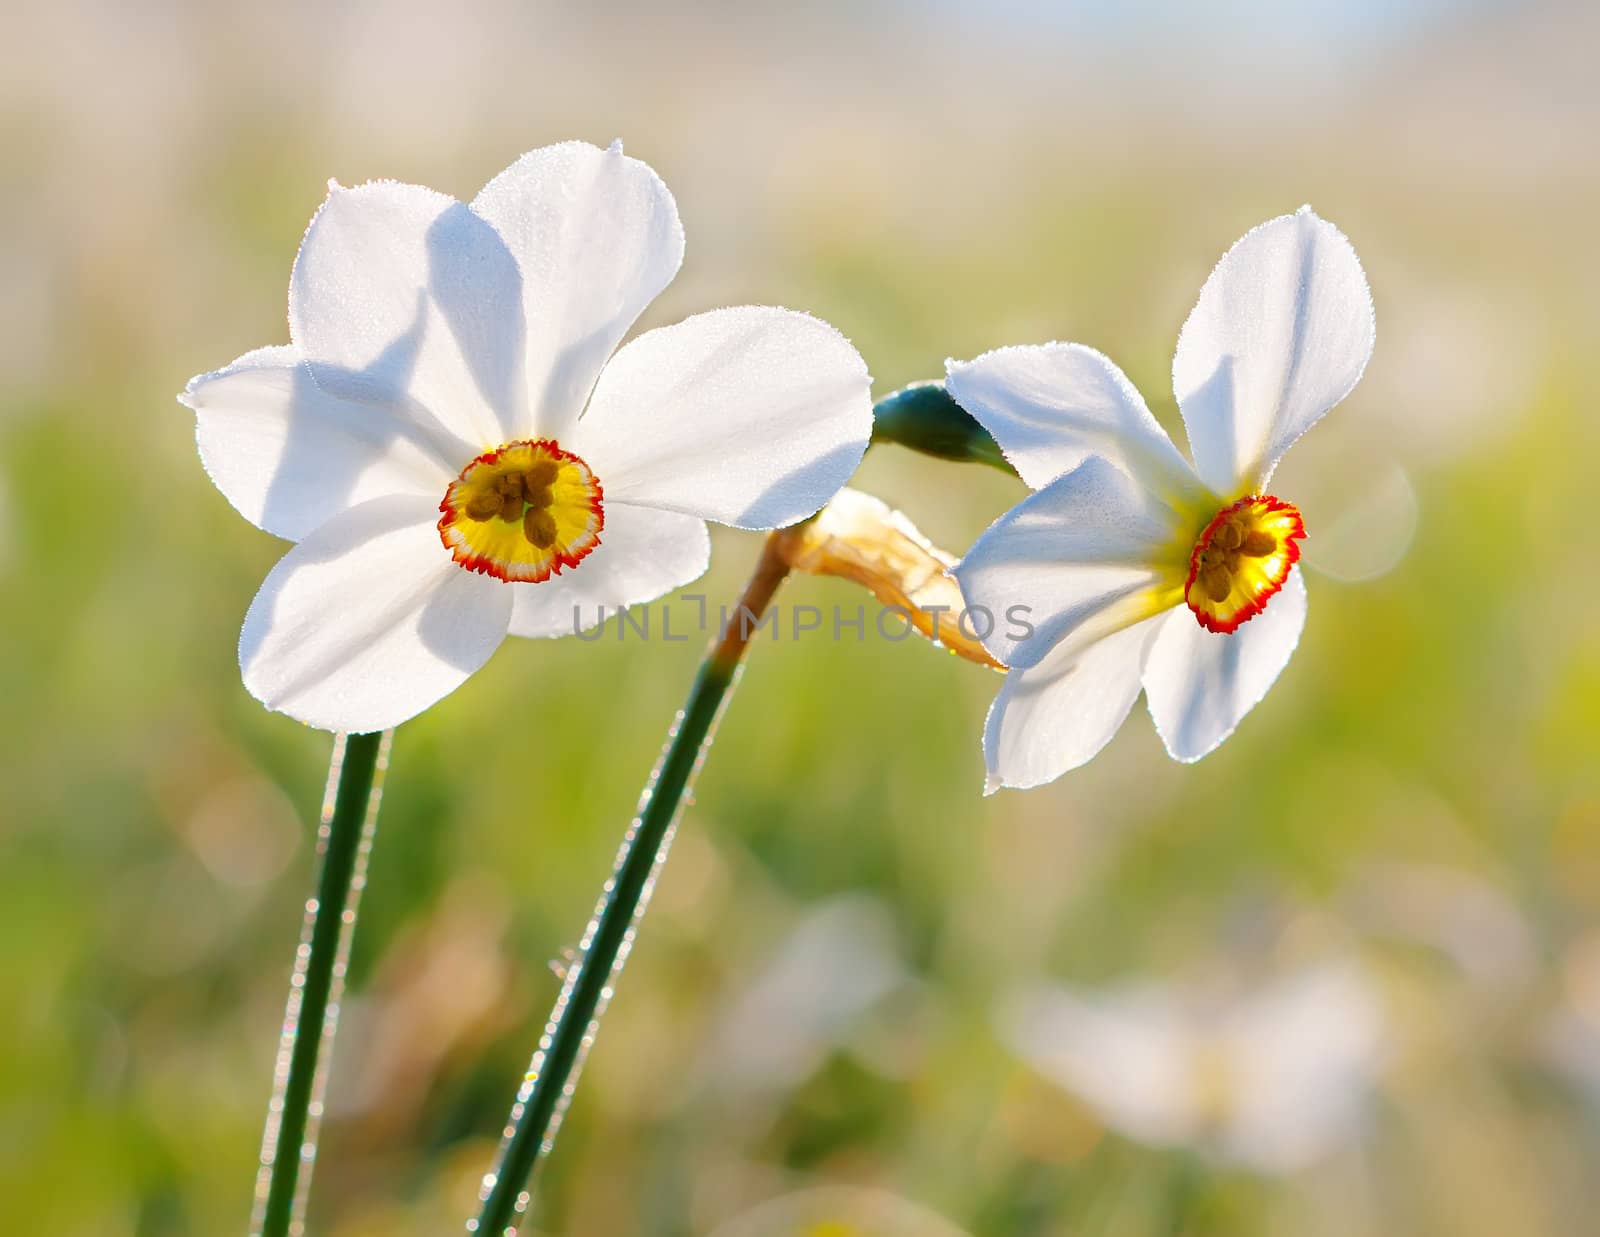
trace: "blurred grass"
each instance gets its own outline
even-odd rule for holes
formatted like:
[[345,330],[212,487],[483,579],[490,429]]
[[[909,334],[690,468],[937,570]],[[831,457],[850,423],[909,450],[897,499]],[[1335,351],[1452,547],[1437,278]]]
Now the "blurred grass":
[[[1358,585],[1314,577],[1311,623],[1292,667],[1232,741],[1198,767],[1167,762],[1141,709],[1096,765],[1041,791],[983,799],[978,736],[996,678],[914,642],[767,642],[754,653],[548,1175],[539,1232],[699,1234],[784,1191],[833,1182],[881,1185],[986,1234],[1580,1233],[1594,1211],[1595,1098],[1546,1064],[1540,1045],[1555,1011],[1582,1007],[1584,948],[1600,925],[1600,631],[1591,512],[1599,435],[1593,145],[1560,145],[1595,102],[1566,67],[1591,26],[1579,9],[1462,17],[1371,63],[1327,97],[1265,72],[1237,87],[1281,108],[1184,105],[1078,49],[1005,58],[886,10],[879,24],[704,12],[676,23],[637,10],[583,19],[480,5],[445,28],[422,10],[176,9],[131,26],[102,5],[27,14],[2,140],[24,227],[8,239],[0,503],[0,783],[0,975],[0,1190],[7,1231],[116,1237],[241,1229],[329,740],[259,709],[237,682],[236,625],[281,544],[243,524],[203,477],[176,392],[190,374],[282,337],[288,263],[326,177],[406,176],[465,196],[525,147],[621,132],[677,191],[690,240],[687,267],[646,325],[719,303],[784,302],[828,317],[859,344],[884,391],[999,343],[1080,338],[1113,355],[1175,428],[1167,371],[1177,328],[1212,260],[1246,228],[1307,198],[1353,237],[1379,301],[1379,351],[1361,388],[1297,453],[1313,530],[1361,497],[1372,460],[1401,462],[1421,500],[1417,537],[1397,571]],[[467,688],[398,734],[312,1208],[314,1231],[349,1237],[456,1231],[557,983],[544,966],[579,932],[700,649],[610,636],[594,644],[510,642]],[[1005,1052],[991,1025],[995,1002],[1016,982],[1259,970],[1348,946],[1381,978],[1394,1025],[1382,1100],[1367,1139],[1304,1177],[1270,1182],[1124,1141]],[[810,910],[853,892],[882,904],[912,983],[826,1045],[802,1078],[744,1091],[720,1081],[706,1036]],[[858,480],[957,552],[1019,493],[1004,477],[878,451]],[[1524,956],[1473,919],[1460,958],[1427,938],[1383,883],[1395,871],[1455,873],[1492,892],[1531,944]],[[729,598],[758,550],[752,536],[719,534],[705,595]],[[837,581],[798,580],[785,603],[870,603]],[[1461,958],[1510,956],[1488,979]],[[523,718],[530,685],[558,707]]]

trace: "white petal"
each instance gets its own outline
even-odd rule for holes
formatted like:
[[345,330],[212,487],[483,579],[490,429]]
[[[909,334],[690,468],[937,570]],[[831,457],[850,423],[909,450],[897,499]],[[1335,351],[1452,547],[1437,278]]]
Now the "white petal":
[[197,443],[204,468],[231,504],[252,523],[278,536],[297,541],[341,511],[383,494],[400,493],[441,496],[454,473],[441,445],[420,425],[383,407],[340,400],[319,388],[294,347],[269,347],[250,352],[223,369],[193,378],[179,400],[195,411]]
[[1214,490],[1227,496],[1261,488],[1288,447],[1355,387],[1373,350],[1375,325],[1370,290],[1356,254],[1342,233],[1305,207],[1295,214],[1279,217],[1252,230],[1229,250],[1209,277],[1178,339],[1172,378],[1199,476]]
[[596,470],[608,498],[673,510],[745,528],[774,528],[811,515],[829,500],[856,469],[871,434],[870,378],[860,354],[832,326],[805,314],[769,307],[741,307],[708,312],[633,339],[605,368],[578,431],[575,450]]
[[708,565],[710,549],[705,523],[693,517],[606,501],[600,545],[574,567],[539,583],[520,583],[509,586],[515,598],[510,625],[510,634],[531,637],[567,636],[598,625],[622,607],[651,601],[701,576]]
[[683,259],[684,237],[675,202],[663,182],[646,163],[622,155],[620,143],[605,151],[582,142],[569,142],[529,152],[490,182],[475,199],[471,208],[494,226],[514,255],[522,273],[526,328],[527,387],[532,434],[566,441],[605,363],[643,309],[671,282]]
[[954,569],[971,621],[991,655],[1010,667],[1038,664],[1057,643],[1080,629],[1098,636],[1158,612],[1180,600],[1184,563],[1167,563],[1178,527],[1174,513],[1124,472],[1099,457],[1091,457],[996,520]]
[[1051,343],[1047,345],[1004,347],[967,362],[947,361],[947,387],[956,400],[988,430],[1026,484],[1037,490],[1077,466],[1089,455],[1102,456],[1161,492],[1198,489],[1194,473],[1121,370],[1099,352],[1078,344]]
[[331,393],[363,402],[419,405],[464,444],[457,468],[482,451],[525,433],[523,290],[516,263],[495,230],[463,204],[429,189],[392,182],[375,182],[350,189],[335,186],[305,234],[290,282],[290,328],[318,383]]
[[1023,789],[1049,782],[1090,760],[1115,736],[1141,691],[1141,672],[1145,654],[1164,619],[1158,615],[1080,649],[1062,645],[1037,665],[1010,671],[990,710],[985,726],[984,749],[987,767],[986,794],[1003,786]]
[[338,515],[293,548],[270,572],[246,615],[240,642],[240,661],[246,687],[268,707],[322,729],[365,733],[404,722],[453,690],[487,661],[506,633],[513,598],[507,584],[460,569],[441,544],[436,528],[437,505],[424,497],[392,496],[373,500]]
[[1306,618],[1306,594],[1299,570],[1293,569],[1280,592],[1269,600],[1264,611],[1229,634],[1207,632],[1185,606],[1167,616],[1146,660],[1144,682],[1150,713],[1171,757],[1181,761],[1196,761],[1216,748],[1263,697],[1287,663],[1298,642]]

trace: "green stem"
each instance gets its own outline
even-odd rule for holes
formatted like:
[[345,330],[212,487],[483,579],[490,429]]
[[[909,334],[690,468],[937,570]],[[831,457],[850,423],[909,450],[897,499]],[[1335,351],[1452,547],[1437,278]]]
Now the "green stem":
[[733,687],[752,632],[788,571],[776,534],[770,538],[725,633],[709,650],[641,799],[640,808],[621,845],[611,879],[606,884],[576,955],[566,970],[563,986],[510,1116],[501,1145],[497,1168],[483,1179],[480,1215],[466,1226],[470,1234],[514,1234],[516,1219],[527,1207],[532,1176],[542,1154],[548,1153],[620,971],[624,964],[660,870],[667,856],[684,796],[703,760],[712,731]]
[[315,1153],[326,1079],[326,1058],[334,1037],[352,937],[376,823],[381,778],[393,732],[336,736],[318,836],[321,867],[314,896],[308,900],[286,1009],[262,1149],[251,1231],[261,1237],[283,1237],[304,1232],[303,1214]]

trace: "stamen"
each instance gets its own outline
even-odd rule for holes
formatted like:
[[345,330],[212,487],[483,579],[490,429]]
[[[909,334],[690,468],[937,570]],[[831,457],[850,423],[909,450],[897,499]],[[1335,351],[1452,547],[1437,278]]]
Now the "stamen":
[[484,490],[472,494],[465,506],[466,514],[476,521],[486,520],[496,515],[501,508],[501,496],[494,491]]
[[582,459],[549,440],[519,440],[483,453],[466,466],[444,495],[438,527],[442,542],[462,568],[508,581],[536,583],[579,563],[599,544],[604,522],[601,485]]
[[1243,554],[1253,557],[1264,557],[1274,552],[1278,546],[1277,539],[1270,534],[1260,530],[1253,530],[1244,539],[1241,548]]
[[1189,574],[1185,586],[1185,600],[1203,628],[1216,633],[1230,633],[1264,609],[1268,601],[1280,590],[1299,554],[1298,540],[1306,534],[1298,509],[1272,496],[1247,496],[1220,510],[1202,531],[1191,552]]
[[529,507],[523,518],[523,528],[526,539],[532,544],[540,549],[547,549],[554,544],[557,532],[556,521],[547,508]]

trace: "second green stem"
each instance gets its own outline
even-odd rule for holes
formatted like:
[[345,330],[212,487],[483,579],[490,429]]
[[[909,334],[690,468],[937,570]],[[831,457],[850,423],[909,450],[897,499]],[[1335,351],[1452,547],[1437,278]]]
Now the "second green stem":
[[658,872],[667,855],[684,796],[703,759],[710,736],[736,679],[751,633],[789,570],[771,537],[727,629],[705,658],[643,798],[638,814],[623,841],[616,864],[574,958],[567,968],[563,986],[507,1125],[496,1170],[484,1178],[479,1217],[466,1226],[470,1234],[514,1233],[514,1221],[528,1206],[527,1188],[540,1156],[549,1150],[618,972],[626,960],[639,919],[645,911]]

